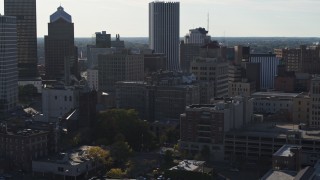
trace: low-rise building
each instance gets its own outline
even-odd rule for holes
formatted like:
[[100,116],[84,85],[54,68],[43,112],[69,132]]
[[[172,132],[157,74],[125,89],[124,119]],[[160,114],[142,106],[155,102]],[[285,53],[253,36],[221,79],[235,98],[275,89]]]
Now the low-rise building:
[[301,147],[299,146],[293,145],[289,145],[285,144],[287,145],[283,145],[278,151],[273,154],[272,161],[272,166],[274,170],[284,170],[299,171],[301,167]]
[[60,153],[54,156],[39,160],[32,160],[32,172],[37,176],[41,176],[49,178],[57,179],[61,178],[66,179],[70,178],[71,179],[87,179],[88,174],[93,170],[99,168],[100,164],[92,160],[88,155],[89,149],[93,146],[83,146],[64,153]]
[[270,92],[257,92],[252,94],[252,98],[254,98],[254,113],[263,114],[267,116],[272,120],[287,121],[292,121],[293,107],[293,100],[300,94],[296,93],[292,93]]
[[225,160],[232,162],[237,161],[252,163],[256,163],[260,160],[261,161],[262,159],[264,163],[271,163],[272,155],[280,149],[284,144],[288,144],[301,147],[301,162],[302,166],[309,165],[313,165],[320,157],[319,150],[320,152],[320,140],[319,131],[306,129],[301,129],[301,126],[297,124],[268,122],[259,123],[248,125],[244,128],[240,130],[236,130],[230,131],[225,134],[224,141],[224,150]]

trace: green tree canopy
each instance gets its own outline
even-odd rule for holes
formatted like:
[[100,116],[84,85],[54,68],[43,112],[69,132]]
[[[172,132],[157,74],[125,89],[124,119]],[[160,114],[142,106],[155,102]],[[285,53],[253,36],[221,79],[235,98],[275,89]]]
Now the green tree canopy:
[[139,119],[138,114],[135,110],[129,109],[131,110],[117,109],[113,109],[102,113],[98,115],[98,120],[95,126],[94,131],[94,136],[98,143],[102,138],[104,142],[108,142],[111,144],[104,144],[109,145],[115,143],[115,138],[118,134],[122,134],[124,138],[128,143],[130,147],[137,151],[140,151],[142,147],[149,149],[154,147],[154,142],[155,138],[153,134],[149,130],[147,123]]

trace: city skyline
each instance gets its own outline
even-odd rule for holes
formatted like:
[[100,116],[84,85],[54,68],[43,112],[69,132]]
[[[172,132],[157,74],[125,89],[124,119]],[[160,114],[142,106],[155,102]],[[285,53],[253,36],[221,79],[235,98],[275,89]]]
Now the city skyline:
[[[180,0],[180,37],[183,37],[190,29],[198,27],[203,27],[207,28],[207,14],[210,14],[210,25],[209,34],[218,37],[224,36],[229,37],[319,37],[320,33],[318,30],[320,25],[316,23],[320,14],[317,8],[320,4],[320,2],[313,0],[271,0],[267,1],[253,0],[227,0],[223,1],[213,0]],[[113,35],[119,34],[123,37],[148,37],[148,3],[153,1],[147,0],[142,0],[132,1],[124,0],[120,1],[102,0],[80,0],[76,3],[71,0],[48,0],[44,1],[37,1],[37,15],[38,37],[43,37],[47,31],[47,24],[49,21],[50,12],[52,12],[61,4],[74,17],[75,29],[75,37],[92,37],[95,32],[105,30]],[[4,0],[0,0],[0,13],[4,15],[3,4]]]

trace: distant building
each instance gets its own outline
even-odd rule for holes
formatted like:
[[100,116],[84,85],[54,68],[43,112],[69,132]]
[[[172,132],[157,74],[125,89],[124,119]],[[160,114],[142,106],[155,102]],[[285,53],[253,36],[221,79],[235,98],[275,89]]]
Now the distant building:
[[243,46],[239,45],[234,47],[234,58],[233,65],[241,65],[243,61],[244,62],[249,62],[250,56],[250,47],[246,46]]
[[319,111],[320,103],[320,77],[315,77],[317,78],[312,79],[311,83],[310,94],[310,113],[309,126],[316,128],[319,128],[320,126],[320,109]]
[[289,71],[300,72],[304,73],[317,74],[320,72],[320,46],[312,46],[308,47],[304,45],[302,45],[298,48],[293,49],[284,48],[286,49],[275,49],[274,51],[278,58],[280,58],[282,62],[283,61],[286,66],[286,70]]
[[99,32],[96,33],[96,47],[99,48],[110,48],[111,46],[111,35],[106,33],[106,31],[102,31],[101,33]]
[[185,72],[190,72],[190,64],[192,60],[196,57],[200,55],[200,47],[210,42],[211,41],[211,37],[207,35],[208,31],[203,28],[199,27],[201,28],[191,29],[190,29],[188,34],[185,37],[184,41],[180,41],[180,66],[182,71]]
[[256,89],[255,82],[251,82],[247,80],[249,79],[242,79],[242,81],[238,82],[229,82],[229,89],[228,91],[229,97],[240,96],[250,97],[252,93],[256,92]]
[[279,65],[278,68],[278,72],[276,76],[274,81],[275,83],[274,87],[276,91],[291,92],[295,92],[295,72],[293,71],[286,71],[286,65]]
[[161,70],[166,70],[167,66],[166,67],[167,59],[165,55],[165,54],[149,52],[144,51],[143,53],[144,55],[144,68],[145,76],[147,76],[151,74],[151,73],[155,73]]
[[17,54],[18,64],[19,78],[33,78],[38,76],[37,65],[38,60],[37,57],[37,27],[36,4],[36,0],[4,0],[4,14],[7,16],[16,16],[17,40]]
[[273,89],[274,87],[274,79],[277,74],[277,67],[279,64],[279,59],[275,56],[277,55],[273,54],[269,53],[271,54],[250,54],[250,62],[255,63],[260,63],[260,88],[263,89]]
[[306,94],[308,93],[303,93],[301,94],[300,94],[293,99],[293,112],[292,117],[293,122],[298,123],[308,124],[309,123],[311,106],[310,107],[311,101],[310,95]]
[[111,41],[111,47],[117,48],[120,49],[124,49],[125,47],[124,41],[120,40],[120,35],[118,34],[116,34],[116,39],[113,41]]
[[104,91],[110,92],[115,90],[115,83],[119,81],[140,81],[144,80],[144,56],[141,54],[134,54],[129,51],[131,50],[123,50],[122,52],[118,52],[111,54],[105,54],[99,55],[98,62],[99,90]]
[[294,102],[294,98],[299,97],[299,93],[290,93],[270,92],[257,92],[252,94],[252,98],[254,98],[254,113],[257,113],[266,115],[273,121],[292,121],[293,110]]
[[203,99],[202,103],[207,103],[209,102],[211,98],[218,97],[223,97],[228,95],[228,63],[214,58],[208,58],[196,57],[191,63],[190,65],[191,69],[190,71],[196,76],[196,80],[203,82],[208,82],[206,83],[212,84],[213,92],[211,96],[207,97],[207,100]]
[[179,36],[180,30],[180,2],[165,2],[155,1],[149,3],[149,41],[150,49],[155,50],[155,53],[164,53],[167,57],[167,70],[180,70],[179,63],[179,42],[180,34]]
[[[248,47],[236,46],[234,48],[235,57],[234,55],[234,60],[229,67],[229,72],[228,70],[229,78],[229,83],[228,91],[229,97],[237,96],[239,95],[248,97],[253,93],[260,90],[260,80],[261,82],[260,73],[261,68],[259,63],[255,63],[249,62],[250,54],[250,48]],[[228,54],[225,55],[228,56]]]
[[9,111],[16,107],[18,100],[18,69],[17,65],[18,61],[17,56],[18,51],[17,48],[17,26],[15,17],[5,16],[0,16],[0,39],[1,37],[0,46],[0,64],[1,62],[0,71],[0,84],[1,88],[0,93],[0,113]]
[[309,73],[302,73],[291,71],[286,71],[285,68],[286,68],[285,65],[279,65],[278,68],[278,73],[275,77],[274,84],[275,82],[275,86],[274,87],[276,91],[291,92],[308,92],[310,89],[310,84],[312,77]]
[[99,89],[99,74],[97,69],[87,69],[87,81],[90,88],[98,91]]
[[69,78],[70,75],[74,75],[75,77],[79,77],[78,66],[78,55],[77,48],[74,44],[74,24],[72,23],[72,19],[70,15],[64,11],[64,8],[60,6],[55,13],[50,16],[50,22],[48,25],[48,34],[45,38],[45,56],[46,78],[49,79],[55,79],[69,81],[64,78]]
[[140,81],[136,82],[132,81],[118,82],[116,85],[116,100],[117,108],[132,108],[137,110],[142,117],[150,121],[159,121],[178,120],[181,113],[183,113],[187,105],[195,104],[199,104],[200,100],[200,94],[199,96],[200,89],[199,84],[195,82],[192,76],[184,75],[180,73],[174,72],[169,72],[165,71],[161,72],[155,73],[148,77],[145,82]]

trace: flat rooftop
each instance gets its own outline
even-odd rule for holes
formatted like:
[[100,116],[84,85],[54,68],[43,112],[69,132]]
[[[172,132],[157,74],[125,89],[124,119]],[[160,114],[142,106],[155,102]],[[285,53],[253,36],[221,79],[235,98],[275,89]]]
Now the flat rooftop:
[[268,137],[273,138],[280,137],[286,138],[288,134],[296,134],[300,135],[302,139],[313,139],[320,140],[320,130],[305,130],[299,129],[299,124],[295,124],[283,122],[284,123],[274,122],[265,122],[261,123],[256,123],[247,125],[246,127],[238,130],[234,130],[227,133],[228,134],[243,135],[247,136]]
[[262,180],[294,180],[294,179],[297,174],[296,172],[292,171],[277,171],[271,170],[260,179]]
[[292,98],[296,97],[301,93],[291,93],[275,92],[256,92],[252,94],[252,97],[283,97]]
[[294,156],[294,151],[293,153],[292,149],[299,148],[301,147],[294,145],[289,145],[285,144],[287,145],[283,145],[278,151],[273,154],[275,156],[288,157],[290,157]]
[[194,171],[192,172],[196,171],[200,170],[200,169],[205,163],[205,161],[188,160],[184,160],[182,161],[181,161],[178,165],[171,168],[168,170],[177,170],[190,171]]
[[62,152],[54,156],[49,157],[41,160],[36,160],[39,162],[48,162],[52,163],[70,165],[75,166],[90,160],[87,155],[88,155],[88,150],[93,146],[82,146],[78,148],[76,148],[66,152]]
[[13,136],[27,137],[32,136],[43,134],[49,133],[49,131],[38,130],[32,129],[19,129],[13,130],[8,128],[7,131],[8,132],[4,132],[0,131],[0,134],[8,135]]

